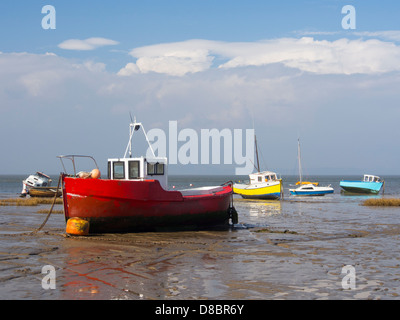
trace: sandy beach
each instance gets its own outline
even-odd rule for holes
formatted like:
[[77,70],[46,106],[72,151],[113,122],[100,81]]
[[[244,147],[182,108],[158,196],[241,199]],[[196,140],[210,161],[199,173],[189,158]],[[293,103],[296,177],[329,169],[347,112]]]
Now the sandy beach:
[[[47,214],[34,213],[38,208],[22,207],[1,207],[0,238],[2,245],[0,263],[0,298],[5,299],[77,299],[184,300],[221,299],[225,300],[314,299],[398,299],[400,292],[400,263],[395,253],[399,245],[400,225],[397,221],[398,208],[377,209],[361,206],[359,198],[346,198],[336,195],[330,198],[313,200],[249,201],[235,198],[235,206],[239,213],[239,224],[234,227],[218,230],[152,233],[100,234],[83,237],[68,236],[65,232],[65,222],[62,214],[52,214],[42,231],[34,234],[30,233],[42,223]],[[56,289],[44,289],[42,283],[46,275],[42,273],[42,268],[47,265],[54,266]],[[344,277],[343,266],[353,266],[355,273],[355,288],[345,289],[342,284]]]

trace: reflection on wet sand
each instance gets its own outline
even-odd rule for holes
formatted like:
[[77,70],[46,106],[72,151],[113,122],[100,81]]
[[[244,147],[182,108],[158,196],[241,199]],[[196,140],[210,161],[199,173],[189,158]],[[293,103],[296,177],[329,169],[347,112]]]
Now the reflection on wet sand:
[[273,215],[280,214],[282,210],[281,203],[281,201],[277,200],[260,200],[240,199],[235,199],[235,205],[242,203],[248,208],[250,216],[257,217],[265,217]]

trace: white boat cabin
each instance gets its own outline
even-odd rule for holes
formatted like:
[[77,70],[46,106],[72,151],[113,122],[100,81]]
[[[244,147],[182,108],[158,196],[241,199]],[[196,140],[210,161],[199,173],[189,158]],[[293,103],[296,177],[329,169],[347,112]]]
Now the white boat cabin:
[[[168,191],[168,182],[167,161],[167,157],[157,157],[155,155],[146,133],[142,124],[137,122],[136,119],[130,123],[130,131],[128,144],[123,158],[114,158],[108,159],[108,179],[119,180],[144,180],[146,179],[159,180],[161,187]],[[142,130],[152,155],[151,157],[132,157],[132,138],[134,133],[140,129]]]
[[47,175],[41,172],[36,172],[36,174],[33,174],[23,181],[28,187],[41,187],[50,186],[52,181],[50,177]]
[[381,178],[378,176],[366,174],[364,176],[364,180],[362,181],[367,182],[382,182]]
[[262,171],[264,172],[259,172],[252,174],[249,175],[250,180],[250,184],[260,183],[264,182],[275,181],[280,180],[277,178],[277,174],[275,172],[267,171]]
[[166,190],[168,190],[168,181],[167,162],[167,158],[160,157],[152,158],[138,157],[140,158],[118,158],[108,159],[108,179],[119,180],[142,180],[147,179],[158,180],[161,186]]
[[27,179],[23,180],[23,188],[21,192],[22,195],[26,195],[28,192],[29,188],[34,187],[42,187],[51,186],[52,181],[50,177],[47,175],[41,172],[36,172],[36,174],[34,174],[30,175]]

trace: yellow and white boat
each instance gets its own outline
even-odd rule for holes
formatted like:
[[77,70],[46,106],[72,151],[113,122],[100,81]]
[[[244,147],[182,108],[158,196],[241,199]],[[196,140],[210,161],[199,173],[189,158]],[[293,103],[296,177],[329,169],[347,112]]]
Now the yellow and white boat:
[[246,184],[236,183],[233,186],[233,192],[240,195],[246,199],[280,199],[283,194],[282,183],[282,179],[278,179],[276,172],[266,171],[262,171],[264,172],[259,172],[249,175],[250,183]]

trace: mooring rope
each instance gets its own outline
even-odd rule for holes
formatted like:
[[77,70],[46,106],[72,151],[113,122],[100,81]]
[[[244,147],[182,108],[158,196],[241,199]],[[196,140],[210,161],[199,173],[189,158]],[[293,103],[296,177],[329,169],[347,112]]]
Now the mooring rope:
[[51,214],[56,201],[61,180],[62,175],[61,173],[58,180],[58,184],[57,187],[53,201],[53,202],[49,211],[46,218],[45,219],[41,226],[35,230],[31,233],[32,235],[37,233],[38,232],[44,227],[48,220]]

